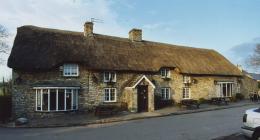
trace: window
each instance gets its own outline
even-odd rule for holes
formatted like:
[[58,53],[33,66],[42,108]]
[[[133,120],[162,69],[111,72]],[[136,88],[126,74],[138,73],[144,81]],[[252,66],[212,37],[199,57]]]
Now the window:
[[171,99],[170,92],[170,88],[161,88],[161,98],[164,100],[170,100]]
[[237,83],[237,93],[241,93],[240,83]]
[[104,82],[116,82],[116,73],[114,72],[104,72]]
[[62,111],[77,110],[78,108],[78,88],[66,88],[62,89],[58,88],[53,88],[49,89],[36,89],[36,111]]
[[114,88],[105,88],[104,91],[104,102],[116,102],[116,89]]
[[170,78],[170,70],[165,68],[164,68],[162,69],[161,70],[161,76],[164,78]]
[[79,68],[77,64],[64,64],[63,67],[63,75],[66,76],[78,76],[79,74]]
[[182,98],[185,99],[190,99],[190,88],[188,87],[184,87],[183,90],[183,94]]
[[183,76],[183,83],[190,83],[191,81],[191,77],[189,76]]
[[218,82],[216,86],[217,87],[216,92],[217,90],[217,96],[220,97],[231,97],[233,93],[233,82]]

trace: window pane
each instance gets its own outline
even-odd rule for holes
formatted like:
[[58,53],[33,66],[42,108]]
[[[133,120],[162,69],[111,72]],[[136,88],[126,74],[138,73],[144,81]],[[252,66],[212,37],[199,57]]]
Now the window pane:
[[71,92],[68,93],[67,91],[66,96],[66,108],[67,110],[71,110],[71,105],[72,97]]
[[42,90],[38,89],[35,91],[37,92],[36,96],[37,104],[37,110],[41,110],[41,91]]
[[50,110],[56,110],[56,89],[50,89]]
[[226,97],[227,95],[227,87],[225,83],[223,85],[222,91],[223,89],[223,96]]
[[58,110],[64,110],[65,105],[64,101],[65,95],[64,94],[65,90],[63,89],[59,89],[58,92]]
[[42,99],[43,97],[42,102],[42,110],[47,111],[48,109],[48,91],[47,93],[45,92],[43,93],[42,94]]
[[109,81],[109,72],[104,72],[104,81]]
[[76,106],[77,102],[77,92],[78,92],[75,88],[73,91],[73,105],[72,105],[74,110],[75,108],[76,110],[76,108],[77,104]]

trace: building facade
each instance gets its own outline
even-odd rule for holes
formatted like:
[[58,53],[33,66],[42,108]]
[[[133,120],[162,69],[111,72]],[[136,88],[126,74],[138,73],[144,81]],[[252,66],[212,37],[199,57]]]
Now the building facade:
[[93,23],[87,22],[84,26],[84,32],[78,32],[66,31],[29,26],[25,26],[18,28],[12,51],[8,61],[8,66],[13,69],[13,114],[15,118],[20,117],[26,117],[30,118],[41,117],[51,117],[57,115],[65,115],[69,112],[82,112],[94,110],[98,105],[126,104],[129,111],[135,112],[150,111],[154,110],[154,102],[155,96],[160,96],[162,101],[167,101],[172,100],[177,103],[186,99],[209,99],[213,97],[231,97],[236,93],[240,83],[242,74],[238,69],[225,58],[214,50],[203,49],[180,46],[148,41],[142,39],[142,31],[139,29],[134,29],[129,32],[129,38],[122,38],[97,34],[93,33]]

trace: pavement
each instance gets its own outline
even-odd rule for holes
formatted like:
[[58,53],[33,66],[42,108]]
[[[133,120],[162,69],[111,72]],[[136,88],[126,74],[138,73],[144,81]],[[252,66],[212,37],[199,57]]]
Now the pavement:
[[225,109],[229,108],[233,108],[252,105],[259,104],[258,102],[250,102],[249,100],[246,100],[242,101],[233,103],[229,103],[229,105],[216,105],[202,104],[199,109],[190,108],[188,109],[185,107],[180,107],[174,106],[161,109],[153,112],[133,113],[127,112],[123,112],[120,114],[114,116],[104,117],[97,117],[92,113],[77,113],[67,114],[59,117],[51,118],[34,119],[29,121],[29,124],[21,126],[15,126],[14,122],[11,122],[7,124],[4,124],[0,125],[0,126],[5,127],[29,127],[33,128],[54,127],[58,127],[79,126],[83,126],[93,124],[102,124],[107,123],[118,122],[134,120],[145,119],[158,117],[162,117],[176,115],[188,114],[193,113],[209,111]]
[[71,127],[45,128],[0,128],[0,136],[1,140],[10,140],[14,139],[25,140],[35,140],[33,139],[42,140],[48,139],[63,140],[75,139],[80,140],[86,140],[84,139],[93,140],[111,139],[116,140],[131,140],[135,139],[150,140],[157,140],[159,139],[168,140],[229,140],[227,139],[222,139],[233,134],[241,133],[242,119],[245,110],[251,108],[260,107],[256,104],[254,105],[249,105],[224,109],[215,110],[202,112],[198,113],[182,114],[178,115],[169,115],[169,116],[135,120],[112,123],[99,124],[95,124],[83,126]]

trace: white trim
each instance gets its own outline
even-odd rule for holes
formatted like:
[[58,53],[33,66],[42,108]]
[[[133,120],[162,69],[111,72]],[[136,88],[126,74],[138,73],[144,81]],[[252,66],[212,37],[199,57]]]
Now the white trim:
[[37,90],[35,90],[35,94],[36,92],[35,97],[36,101],[35,104],[35,110],[37,110],[38,104],[36,103],[38,103],[37,99],[38,100],[37,96],[38,98],[37,94]]
[[56,89],[56,111],[58,111],[58,104],[59,106],[58,102],[59,104],[58,100],[58,96],[59,92],[58,94],[58,89]]
[[144,74],[136,83],[134,86],[130,87],[125,87],[128,88],[135,88],[144,78],[154,89],[155,87],[155,86]]
[[[60,89],[56,89],[56,93],[53,94],[56,94],[56,109],[54,110],[50,110],[50,93],[51,95],[50,90],[52,89],[45,89],[47,88],[37,89],[39,88],[35,89],[36,91],[36,102],[35,100],[36,106],[35,111],[44,112],[50,112],[67,111],[76,110],[78,109],[78,91],[80,90],[76,89],[69,89],[72,91],[68,94],[67,91],[67,89],[63,89],[64,91],[64,108],[61,110],[59,110],[59,106],[58,102],[59,104],[59,99],[57,98],[59,98],[58,94],[59,96],[59,92],[58,90]],[[47,90],[48,91],[44,94],[47,94],[48,98],[48,106],[47,110],[43,110],[43,90]],[[71,108],[70,108],[67,110],[67,105],[66,101],[67,99],[67,94],[71,96]],[[38,89],[40,92],[40,98],[41,104],[41,108],[39,111],[37,107],[38,100],[37,102],[38,97],[37,93]],[[73,102],[74,102],[73,100],[74,96],[72,95],[76,94],[76,99],[75,103],[76,107],[77,108],[73,109]],[[75,90],[75,92],[73,91]]]
[[48,111],[50,111],[50,89],[48,89]]
[[[69,64],[63,64],[63,76],[66,77],[78,77],[79,75],[79,65],[77,64],[67,63]],[[73,68],[71,67],[75,65],[76,67],[76,74],[72,74],[71,68]],[[69,74],[65,74],[65,68],[68,68],[70,70]]]
[[[117,81],[117,76],[116,75],[117,75],[116,72],[105,71],[105,72],[103,72],[103,82],[107,83],[107,82],[116,82]],[[105,73],[108,73],[108,80],[105,78]],[[112,73],[114,74],[114,79],[111,79],[112,76],[111,75],[112,75]],[[110,80],[111,79],[111,80]]]
[[33,87],[33,89],[80,89],[80,87],[39,87],[35,86],[37,87]]
[[[171,74],[171,72],[169,68],[163,68],[160,70],[160,74],[162,78],[170,78]],[[165,75],[166,76],[163,76],[163,72]]]
[[[117,89],[115,88],[104,88],[103,93],[104,91],[104,102],[108,103],[117,102]],[[115,91],[115,96],[114,94],[115,98],[114,100],[110,100],[111,94],[111,89],[114,89]],[[109,93],[109,101],[106,101],[106,98],[105,94],[106,96],[105,90],[108,89]]]
[[[167,94],[166,90],[168,90],[168,98],[163,98],[160,99],[165,100],[171,100],[171,88],[169,87],[162,87],[161,90],[160,94],[161,94],[162,98],[163,97],[163,93],[164,94]],[[164,89],[164,93],[161,91]]]
[[[182,91],[182,99],[191,99],[191,88],[190,87],[183,87],[183,91]],[[188,95],[189,97],[188,98],[185,98],[183,97],[183,94],[185,94],[185,97],[187,93],[186,92],[186,90],[185,89],[188,89],[189,90]],[[185,92],[185,93],[184,93]]]

